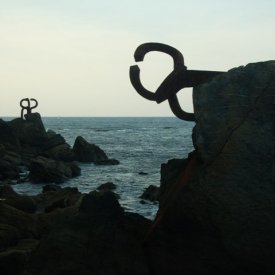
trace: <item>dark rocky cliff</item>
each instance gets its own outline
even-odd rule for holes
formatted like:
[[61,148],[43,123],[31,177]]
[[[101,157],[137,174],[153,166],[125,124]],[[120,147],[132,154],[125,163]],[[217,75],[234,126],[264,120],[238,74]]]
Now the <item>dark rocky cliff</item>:
[[[194,89],[194,104],[196,123],[193,133],[194,151],[187,160],[172,160],[162,165],[159,195],[160,207],[155,221],[151,222],[136,214],[129,214],[120,207],[113,193],[102,191],[83,195],[74,188],[48,187],[44,189],[44,193],[34,197],[20,196],[14,193],[9,186],[4,186],[0,191],[0,268],[3,274],[137,274],[143,275],[218,274],[275,274],[274,258],[275,252],[275,168],[275,129],[274,125],[275,111],[275,61],[251,64],[231,70]],[[19,146],[15,138],[13,145]]]
[[[160,201],[160,209],[155,227],[148,241],[149,248],[155,243],[162,248],[158,256],[160,264],[155,266],[159,268],[156,274],[165,274],[164,270],[168,271],[172,268],[166,265],[164,259],[178,263],[171,274],[180,274],[187,271],[192,272],[220,272],[220,274],[270,274],[275,271],[274,257],[275,253],[275,172],[274,168],[275,162],[275,61],[270,61],[252,64],[233,69],[226,73],[217,77],[210,82],[195,88],[193,93],[196,124],[193,131],[193,141],[196,151],[190,158],[187,165],[184,161],[180,167],[178,163],[171,162],[163,166],[162,184],[165,188],[165,192]],[[174,178],[167,183],[167,175],[169,171]],[[160,236],[170,236],[166,239]]]

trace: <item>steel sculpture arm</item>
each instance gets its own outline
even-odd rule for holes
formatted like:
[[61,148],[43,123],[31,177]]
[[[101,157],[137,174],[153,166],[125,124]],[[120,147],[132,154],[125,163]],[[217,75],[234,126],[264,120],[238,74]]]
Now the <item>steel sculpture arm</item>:
[[130,67],[130,80],[133,86],[140,95],[149,100],[154,101],[158,103],[168,100],[171,109],[174,114],[179,118],[183,120],[191,121],[195,120],[193,113],[190,113],[183,111],[180,105],[176,94],[182,89],[188,87],[194,87],[208,81],[215,76],[224,72],[216,71],[207,71],[187,70],[187,68],[184,64],[184,58],[182,54],[176,49],[170,46],[164,44],[158,43],[146,43],[140,45],[136,50],[134,54],[135,61],[138,62],[143,61],[146,54],[152,51],[156,51],[165,53],[169,55],[173,58],[174,64],[174,69],[164,80],[156,91],[157,92],[152,92],[146,89],[142,84],[140,80],[140,70],[138,66],[134,65]]

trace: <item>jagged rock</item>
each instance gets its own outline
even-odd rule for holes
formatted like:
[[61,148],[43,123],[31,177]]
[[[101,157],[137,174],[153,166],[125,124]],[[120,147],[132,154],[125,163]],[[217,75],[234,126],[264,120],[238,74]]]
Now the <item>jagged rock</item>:
[[17,209],[28,213],[33,213],[35,212],[37,207],[36,203],[32,197],[23,195],[20,195],[15,192],[10,185],[5,184],[1,186],[0,187],[0,199],[4,200],[4,203]]
[[104,191],[111,191],[116,189],[116,185],[112,182],[107,182],[103,184],[101,184],[98,188],[97,186],[97,190]]
[[20,178],[19,171],[19,170],[17,166],[2,158],[0,158],[0,180],[13,179],[18,180]]
[[47,140],[43,145],[42,151],[46,151],[50,149],[59,145],[65,144],[66,142],[64,138],[60,134],[56,134],[54,131],[50,130],[51,131],[47,131]]
[[43,151],[43,155],[48,156],[46,157],[54,159],[56,160],[67,161],[71,161],[75,160],[74,152],[73,151],[69,144],[65,143],[64,143],[51,148],[45,151]]
[[76,162],[69,162],[69,165],[72,173],[72,177],[76,177],[81,175],[81,169],[77,164]]
[[71,168],[71,164],[68,164],[64,162],[58,161],[43,157],[39,156],[31,161],[30,166],[29,165],[30,172],[29,176],[31,181],[36,182],[50,182],[59,183],[63,182],[67,179],[72,177],[73,173]]
[[20,118],[15,119],[9,122],[9,123],[19,140],[22,147],[26,147],[29,146],[41,148],[46,141],[47,141],[47,137],[45,129],[39,113],[30,113],[32,114],[25,115],[26,119],[27,120],[23,120]]
[[0,201],[0,266],[1,274],[22,274],[26,263],[30,254],[35,248],[38,243],[37,239],[41,238],[41,230],[40,225],[37,218],[32,215],[19,210],[11,206],[6,204],[5,201]]
[[24,268],[32,252],[35,250],[39,243],[39,241],[35,239],[21,239],[16,245],[11,247],[5,251],[4,252],[0,252],[0,262],[1,274],[22,274],[22,270],[24,270]]
[[19,154],[11,151],[6,150],[2,158],[10,163],[15,166],[17,166],[21,165],[22,162],[21,157]]
[[6,147],[2,144],[0,144],[0,179],[4,180],[9,179],[18,180],[20,177],[20,173],[19,166],[22,162],[21,157],[20,155],[16,153],[9,150],[6,150]]
[[[274,186],[275,170],[273,169],[275,162],[275,129],[274,125],[275,111],[274,104],[275,88],[275,61],[257,63],[234,69],[206,85],[203,85],[194,91],[194,105],[197,124],[194,130],[194,144],[202,161],[207,165],[201,176],[207,184],[207,189],[200,186],[198,192],[204,190],[205,196],[209,198],[207,206],[214,224],[218,229],[221,235],[225,249],[233,257],[238,257],[247,262],[253,261],[255,265],[275,271],[275,266],[271,256],[275,254],[275,247],[271,244],[275,242],[275,235],[273,231],[275,227],[275,213]],[[205,94],[212,93],[211,100]],[[203,106],[207,106],[210,110],[206,111]]]
[[141,196],[140,197],[141,199],[148,200],[154,202],[159,200],[159,189],[161,189],[157,186],[151,185],[149,185],[145,190]]
[[[5,225],[7,230],[4,232],[0,230],[0,235],[2,235],[0,238],[0,247],[2,251],[4,247],[11,245],[15,245],[19,239],[28,238],[39,238],[41,235],[41,228],[38,222],[38,218],[33,215],[20,210],[6,204],[5,201],[0,201],[0,224]],[[2,234],[6,235],[4,236],[13,235],[9,238],[9,242],[4,238]]]
[[0,120],[0,144],[2,144],[5,148],[5,149],[14,151],[15,152],[19,152],[21,148],[19,141],[13,129],[10,125],[9,122],[6,122],[1,119]]
[[185,167],[187,163],[187,159],[172,159],[165,163],[161,164],[161,173],[160,186],[159,193],[160,199],[163,195],[164,197],[170,192],[168,191],[171,187],[174,183],[175,183],[181,172]]
[[[165,200],[160,200],[161,207],[158,216],[158,225],[148,241],[149,251],[153,252],[152,247],[156,246],[160,248],[152,260],[156,274],[167,274],[168,270],[167,266],[163,263],[171,260],[178,269],[169,269],[170,274],[208,274],[212,273],[221,274],[271,274],[275,272],[274,260],[272,255],[275,255],[275,232],[274,170],[275,134],[274,120],[275,114],[274,102],[275,90],[275,61],[270,61],[252,64],[231,70],[227,73],[218,76],[208,83],[195,87],[193,93],[196,124],[193,133],[193,141],[196,152],[180,172],[181,177],[171,183],[171,187],[167,184]],[[172,258],[165,252],[169,250],[170,254],[176,256]]]
[[43,188],[43,193],[38,195],[37,196],[36,198],[40,212],[44,213],[48,213],[53,211],[57,209],[61,209],[72,206],[73,205],[80,199],[81,195],[77,188],[73,188],[69,187],[62,188],[58,186],[50,185],[46,185],[48,186]]
[[84,139],[83,137],[79,136],[78,136],[75,141],[74,146],[73,144],[73,149],[75,156],[76,160],[82,162],[93,162],[104,161],[108,160],[108,158],[104,151],[97,146],[98,145],[91,144]]
[[[69,145],[61,135],[56,133],[52,130],[46,131],[39,113],[31,113],[25,115],[25,119],[17,118],[11,121],[7,122],[0,119],[0,181],[13,180],[19,182],[27,181],[29,175],[32,181],[39,182],[62,182],[69,178],[79,176],[82,171],[74,161],[87,162],[93,162],[98,165],[116,165],[120,162],[115,159],[109,159],[103,150],[97,146],[89,143],[83,137],[77,137],[73,148]],[[29,168],[33,171],[30,174],[25,168]],[[20,171],[23,166],[24,172]]]
[[79,209],[79,213],[72,215],[52,229],[47,236],[41,240],[40,244],[34,252],[25,270],[30,274],[38,274],[42,269],[45,274],[103,274],[126,275],[130,274],[139,275],[150,275],[142,250],[141,244],[144,234],[150,226],[151,222],[136,214],[125,214],[120,206],[113,193],[109,192],[91,192],[90,194],[84,195],[81,201]]
[[114,193],[110,192],[103,192],[93,191],[88,194],[84,196],[80,205],[79,209],[80,213],[86,213],[84,214],[95,216],[99,218],[107,217],[110,218],[118,218],[122,215],[123,211],[123,210],[119,204],[116,197]]

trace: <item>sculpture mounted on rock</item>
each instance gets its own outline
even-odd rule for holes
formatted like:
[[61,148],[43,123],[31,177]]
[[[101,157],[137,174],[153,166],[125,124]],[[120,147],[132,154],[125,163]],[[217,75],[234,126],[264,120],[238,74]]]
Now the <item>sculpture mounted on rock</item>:
[[139,46],[134,53],[134,57],[136,62],[143,61],[145,55],[150,52],[155,51],[166,53],[172,57],[174,62],[174,68],[172,72],[168,75],[158,88],[155,93],[148,90],[141,84],[140,77],[140,70],[138,66],[134,65],[130,67],[130,79],[133,86],[140,95],[149,100],[155,101],[158,103],[168,100],[171,109],[174,114],[179,118],[183,120],[190,121],[194,121],[195,119],[194,114],[186,112],[182,109],[180,105],[176,94],[182,89],[188,87],[194,87],[208,81],[212,78],[219,74],[224,73],[219,71],[209,71],[187,70],[187,68],[184,64],[184,58],[180,51],[168,45],[163,44],[159,43],[144,43]]
[[[22,109],[21,110],[21,119],[24,119],[24,110],[28,111],[27,112],[27,114],[29,114],[33,111],[31,110],[34,109],[38,106],[38,103],[36,99],[32,98],[28,99],[30,98],[24,98],[20,101],[20,105]],[[31,106],[31,101],[34,101],[34,106]],[[23,102],[27,102],[27,105],[25,106],[24,107]]]

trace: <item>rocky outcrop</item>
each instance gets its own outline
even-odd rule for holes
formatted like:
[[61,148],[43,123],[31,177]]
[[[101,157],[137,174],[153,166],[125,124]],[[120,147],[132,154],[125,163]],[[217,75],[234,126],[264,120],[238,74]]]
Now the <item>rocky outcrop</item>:
[[114,193],[107,190],[93,191],[88,194],[82,194],[75,188],[64,188],[54,185],[46,186],[41,194],[27,198],[23,198],[15,193],[10,186],[0,189],[0,266],[1,274],[132,274],[146,275],[153,274],[163,275],[198,274],[253,274],[270,275],[275,273],[274,254],[275,233],[274,176],[274,151],[275,129],[274,124],[275,110],[274,106],[275,86],[275,61],[252,64],[234,69],[194,89],[194,104],[196,123],[193,133],[193,139],[195,150],[186,160],[172,160],[161,166],[161,182],[159,198],[160,208],[153,223],[136,214],[128,213],[120,206]]
[[139,197],[144,200],[148,200],[154,202],[158,201],[159,199],[159,189],[161,189],[157,186],[153,185],[149,185],[144,191],[142,195]]
[[73,147],[74,154],[76,158],[76,160],[83,162],[93,162],[97,161],[106,160],[108,159],[107,156],[103,150],[102,150],[97,146],[86,141],[83,137],[79,136],[76,139],[74,144]]
[[109,159],[106,154],[101,148],[94,144],[92,144],[87,141],[82,137],[78,136],[75,141],[73,148],[75,159],[81,162],[88,162],[86,163],[93,162],[99,165],[116,165],[120,162],[114,159]]
[[97,190],[106,192],[107,191],[112,191],[116,189],[116,185],[112,182],[108,182],[104,183],[97,187]]
[[150,275],[141,244],[143,236],[148,229],[151,222],[136,214],[126,213],[117,201],[115,194],[108,191],[100,192],[94,191],[87,194],[80,194],[76,188],[63,188],[53,185],[49,185],[44,188],[43,193],[32,197],[37,206],[36,213],[31,214],[7,204],[7,197],[14,196],[21,197],[12,190],[10,186],[0,189],[0,230],[0,264],[1,274],[111,274],[126,275],[130,274],[143,275]]
[[77,176],[80,174],[78,173],[74,173],[74,169],[76,164],[68,163],[51,159],[45,157],[39,156],[39,157],[32,159],[29,166],[30,172],[29,177],[31,181],[36,183],[39,182],[51,183],[52,182],[57,183],[61,183],[72,177]]
[[[193,133],[193,141],[196,151],[183,166],[178,166],[175,173],[179,175],[165,182],[165,193],[160,202],[160,208],[153,232],[147,240],[150,254],[155,265],[156,274],[167,274],[168,270],[173,274],[211,274],[273,274],[275,270],[273,255],[275,255],[275,232],[274,174],[275,148],[275,129],[274,124],[275,110],[274,106],[275,86],[275,61],[252,64],[237,68],[215,78],[210,82],[195,88],[193,93],[196,124]],[[176,271],[163,263],[172,260],[177,267]],[[156,257],[151,250],[154,245],[160,247]],[[168,256],[165,251],[169,251],[173,257]]]
[[84,162],[93,162],[98,165],[112,165],[119,164],[118,160],[108,158],[104,151],[97,146],[89,143],[83,137],[77,137],[73,148],[69,145],[61,135],[56,133],[52,130],[46,131],[39,113],[30,113],[25,115],[25,120],[18,118],[8,122],[0,120],[0,181],[12,180],[19,182],[29,180],[36,182],[46,182],[60,183],[72,177],[80,176],[81,171],[78,165],[75,161]]

